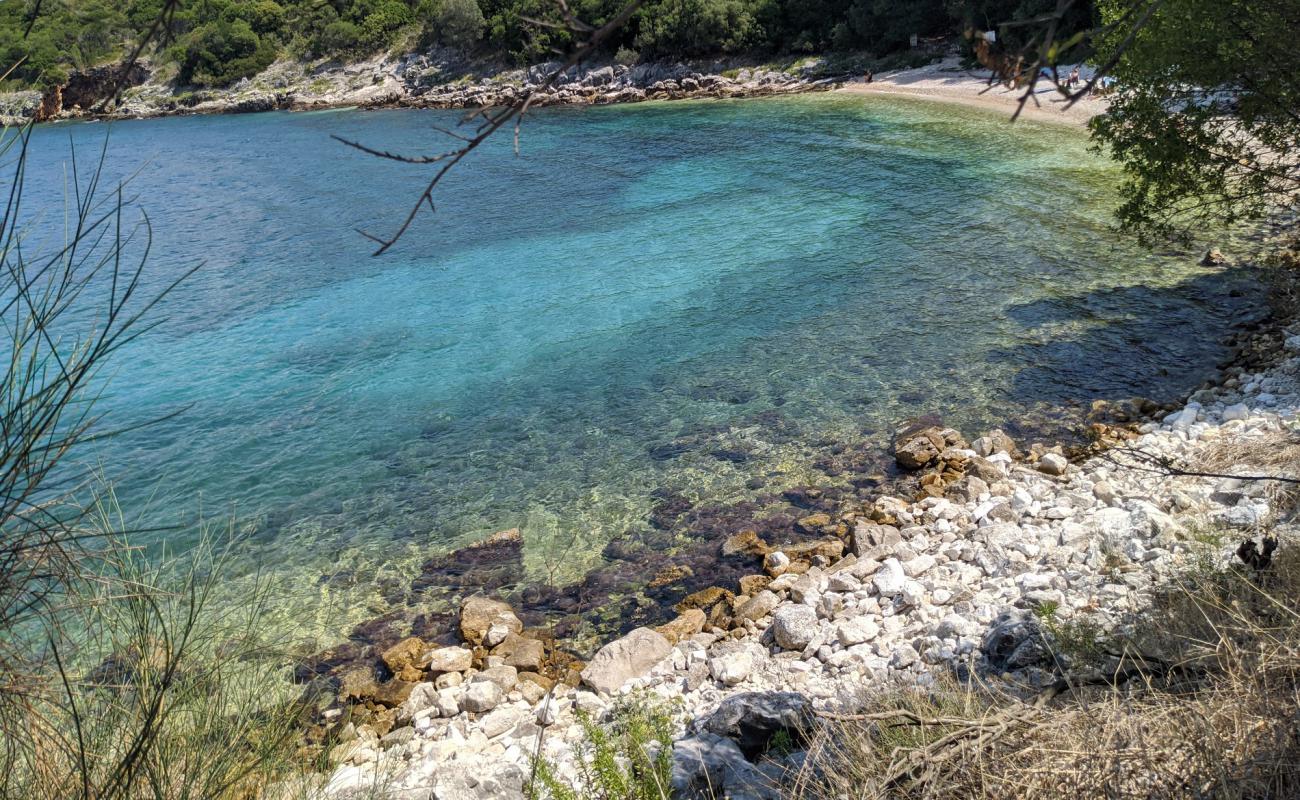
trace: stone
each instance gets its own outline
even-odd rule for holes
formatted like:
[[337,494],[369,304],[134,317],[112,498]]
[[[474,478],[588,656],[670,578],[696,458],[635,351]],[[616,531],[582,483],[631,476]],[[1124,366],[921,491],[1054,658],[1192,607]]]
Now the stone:
[[830,525],[832,521],[829,514],[818,512],[800,519],[796,523],[796,528],[808,534],[815,534],[820,532],[824,528]]
[[451,688],[460,685],[463,681],[463,675],[459,672],[448,672],[438,675],[435,679],[434,684],[437,689]]
[[760,558],[766,555],[770,548],[758,535],[754,530],[745,530],[726,538],[721,547],[721,553],[725,557],[741,554]]
[[858,520],[855,524],[852,543],[854,555],[861,558],[874,548],[880,547],[887,548],[898,544],[902,541],[900,531],[892,525],[885,525],[873,523],[863,520]]
[[1093,496],[1099,501],[1109,506],[1115,506],[1119,501],[1118,495],[1108,481],[1097,481],[1092,488]]
[[793,562],[811,562],[817,559],[823,559],[827,562],[834,562],[843,556],[844,544],[839,538],[794,543],[783,545],[781,549]]
[[505,699],[505,693],[496,683],[489,681],[472,682],[468,685],[460,699],[460,707],[464,710],[476,713],[491,711]]
[[1056,476],[1064,475],[1068,467],[1068,462],[1065,457],[1059,454],[1049,452],[1044,454],[1039,460],[1037,467],[1039,471],[1045,474]]
[[490,626],[484,636],[482,642],[484,646],[491,647],[495,647],[501,644],[510,636],[514,633],[511,629],[511,626],[502,622],[497,622]]
[[437,709],[439,716],[445,718],[449,718],[454,717],[460,713],[460,693],[452,690],[438,690],[433,706]]
[[778,577],[787,571],[792,560],[782,551],[774,551],[767,554],[764,559],[764,570],[773,577]]
[[880,569],[872,576],[872,584],[880,596],[891,597],[901,592],[906,584],[907,578],[900,562],[895,558],[887,558],[882,563]]
[[999,614],[986,631],[982,640],[981,649],[990,665],[998,671],[1013,670],[1050,662],[1051,657],[1046,645],[1045,634],[1038,619],[1029,611],[1013,609]]
[[779,607],[773,614],[772,632],[777,643],[786,650],[803,650],[816,636],[818,632],[817,614],[812,608],[801,604]]
[[622,638],[612,641],[601,648],[581,672],[583,682],[599,693],[610,694],[629,681],[642,676],[669,654],[673,647],[662,634],[645,627],[635,629]]
[[498,686],[503,693],[507,693],[513,689],[518,681],[518,672],[515,667],[501,664],[483,670],[473,675],[470,681],[471,685],[484,682],[490,682]]
[[703,734],[682,739],[674,743],[671,779],[672,797],[726,797],[735,800],[780,800],[781,795],[772,781],[747,760],[736,742],[728,738],[712,734]]
[[738,582],[739,594],[749,597],[753,597],[768,587],[773,580],[765,575],[748,575],[740,578]]
[[1250,416],[1250,410],[1244,403],[1238,403],[1225,407],[1222,413],[1222,417],[1225,421],[1240,420],[1247,420]]
[[507,632],[522,633],[523,625],[509,604],[480,595],[476,595],[464,600],[460,610],[460,629],[463,639],[473,645],[482,645],[490,629],[495,625],[503,625]]
[[404,680],[415,681],[419,679],[428,647],[419,637],[407,637],[386,650],[381,656],[382,660],[394,675]]
[[544,644],[540,641],[511,633],[496,647],[492,651],[492,655],[503,658],[505,665],[524,671],[536,672],[541,669],[545,656]]
[[835,628],[837,638],[841,645],[848,647],[861,643],[873,641],[879,635],[879,627],[870,619],[864,616],[854,616],[837,622]]
[[747,757],[753,758],[766,752],[773,737],[780,733],[786,733],[794,744],[805,741],[812,725],[812,704],[805,696],[795,692],[746,692],[726,698],[704,723],[703,728],[707,732],[733,740]]
[[668,640],[671,645],[702,631],[707,618],[704,612],[698,609],[687,609],[679,614],[675,619],[654,629]]
[[490,739],[496,738],[514,729],[520,720],[521,714],[520,710],[502,707],[494,710],[482,717],[479,721],[479,729]]
[[435,649],[430,653],[427,668],[431,672],[435,673],[454,672],[462,672],[471,668],[473,656],[470,650],[457,646],[449,646]]
[[709,659],[708,666],[709,672],[715,680],[729,687],[734,686],[748,678],[752,671],[754,664],[753,654],[746,648],[720,654]]
[[780,598],[774,593],[764,589],[740,606],[735,614],[738,618],[756,621],[772,612],[780,603]]
[[709,587],[687,596],[673,608],[680,613],[693,608],[707,611],[719,603],[731,600],[734,596],[731,591],[718,587]]
[[899,466],[907,470],[919,470],[936,459],[941,451],[941,446],[936,446],[935,442],[921,431],[904,440],[897,441],[895,445],[895,459]]

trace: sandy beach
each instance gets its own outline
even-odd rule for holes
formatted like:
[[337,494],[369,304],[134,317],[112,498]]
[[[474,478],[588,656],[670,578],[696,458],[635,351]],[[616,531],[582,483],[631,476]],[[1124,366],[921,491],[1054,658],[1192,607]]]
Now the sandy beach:
[[[904,95],[1004,112],[1010,117],[1024,93],[1023,89],[1009,90],[1002,84],[989,85],[989,71],[963,69],[955,57],[926,67],[879,74],[868,84],[861,78],[842,87],[839,91],[854,94],[889,94]],[[1065,101],[1053,87],[1043,86],[1035,91],[1034,96],[1026,104],[1020,118],[1083,127],[1093,116],[1105,112],[1107,104],[1103,98],[1086,98],[1067,108]]]

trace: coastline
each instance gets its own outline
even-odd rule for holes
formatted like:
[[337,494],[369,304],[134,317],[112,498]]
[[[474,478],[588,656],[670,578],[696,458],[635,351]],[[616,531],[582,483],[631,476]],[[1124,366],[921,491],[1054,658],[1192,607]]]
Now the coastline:
[[[868,84],[860,77],[839,87],[838,93],[867,96],[878,95],[896,95],[981,109],[1010,115],[1016,111],[1024,90],[1010,90],[1000,84],[990,84],[990,74],[986,71],[962,69],[955,58],[924,67],[879,74]],[[1091,118],[1106,112],[1107,102],[1099,98],[1086,98],[1067,108],[1055,90],[1051,87],[1039,89],[1025,105],[1020,119],[1085,128]]]
[[[509,605],[479,595],[463,603],[458,617],[463,644],[440,643],[399,702],[367,704],[380,715],[379,731],[358,723],[331,753],[338,766],[320,785],[323,797],[344,797],[360,786],[381,783],[397,794],[429,790],[439,797],[523,797],[533,757],[544,757],[563,778],[576,780],[584,714],[600,720],[630,698],[649,696],[680,703],[687,721],[674,732],[674,788],[685,793],[710,787],[732,797],[784,797],[781,781],[802,764],[799,748],[781,761],[751,757],[737,745],[753,720],[806,718],[818,714],[853,713],[855,698],[934,684],[954,675],[976,675],[1015,691],[1034,690],[1058,680],[1060,667],[1038,644],[1044,607],[1057,618],[1111,632],[1139,625],[1157,593],[1186,569],[1234,563],[1238,542],[1252,540],[1278,510],[1273,497],[1243,482],[1190,476],[1152,479],[1141,454],[1190,463],[1245,444],[1271,446],[1284,439],[1300,415],[1300,339],[1289,308],[1238,337],[1237,355],[1215,381],[1191,393],[1187,400],[1117,425],[1093,425],[1094,447],[1069,454],[1058,445],[1022,447],[998,430],[968,441],[959,432],[937,426],[905,432],[895,441],[896,458],[921,489],[912,495],[888,486],[872,501],[824,504],[812,491],[800,499],[807,513],[796,525],[809,539],[784,545],[749,531],[712,544],[748,572],[735,584],[695,593],[677,606],[678,616],[664,625],[638,628],[602,647],[587,663],[568,661],[558,675],[545,653],[554,643],[524,646],[533,636]],[[379,656],[396,673],[424,644],[406,639]],[[1209,525],[1226,533],[1210,544],[1199,533]],[[508,534],[484,544],[499,546],[512,540]]]

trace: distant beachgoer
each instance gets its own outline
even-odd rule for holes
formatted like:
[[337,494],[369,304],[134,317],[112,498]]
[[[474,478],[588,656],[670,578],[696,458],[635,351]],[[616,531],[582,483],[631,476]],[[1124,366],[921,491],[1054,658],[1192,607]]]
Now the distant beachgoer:
[[1072,89],[1076,87],[1080,80],[1080,71],[1078,67],[1075,67],[1069,75],[1068,86]]
[[874,78],[873,72],[869,70],[865,73],[865,83],[872,83]]

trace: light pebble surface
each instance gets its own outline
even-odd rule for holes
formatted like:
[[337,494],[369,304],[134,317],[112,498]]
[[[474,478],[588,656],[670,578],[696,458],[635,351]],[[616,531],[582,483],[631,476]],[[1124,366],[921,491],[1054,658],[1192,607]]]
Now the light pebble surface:
[[[847,83],[838,90],[844,93],[868,95],[879,94],[902,95],[1002,112],[1009,116],[1015,112],[1025,94],[1025,89],[1009,89],[1001,84],[990,84],[989,70],[963,70],[957,58],[948,58],[941,62],[919,68],[879,74],[869,84],[861,78]],[[1021,119],[1083,127],[1093,117],[1106,111],[1107,101],[1099,97],[1087,97],[1069,105],[1055,88],[1043,83],[1023,105]],[[1092,73],[1085,65],[1081,70],[1085,78]]]
[[[1109,630],[1139,618],[1156,586],[1213,547],[1195,542],[1188,532],[1211,522],[1229,529],[1223,545],[1212,554],[1223,563],[1272,513],[1263,486],[1228,478],[1154,478],[1120,447],[1078,464],[1041,468],[1002,457],[991,459],[1003,476],[963,503],[941,498],[883,501],[908,526],[875,549],[893,552],[876,561],[850,555],[837,565],[779,578],[763,591],[741,638],[707,632],[684,637],[649,667],[628,661],[635,676],[606,695],[562,687],[533,704],[481,681],[420,694],[414,703],[427,703],[433,710],[411,708],[414,735],[387,735],[380,743],[360,736],[338,753],[342,761],[317,796],[338,799],[378,781],[395,798],[520,798],[537,744],[562,776],[573,779],[581,734],[575,714],[580,709],[600,717],[620,695],[637,689],[680,700],[689,721],[681,732],[680,753],[708,763],[708,753],[734,760],[734,743],[703,728],[722,701],[752,692],[797,692],[821,710],[842,708],[864,689],[926,684],[960,669],[995,675],[1009,670],[1028,683],[1050,679],[1025,631],[1034,624],[1028,608],[1053,602],[1059,616],[1083,619]],[[1149,454],[1186,461],[1218,443],[1263,441],[1293,429],[1300,404],[1300,336],[1295,336],[1274,367],[1231,375],[1217,388],[1198,391],[1181,409],[1138,427],[1142,433],[1127,446]],[[769,797],[747,784],[727,789],[733,797]],[[721,780],[750,781],[752,765],[740,765]]]

